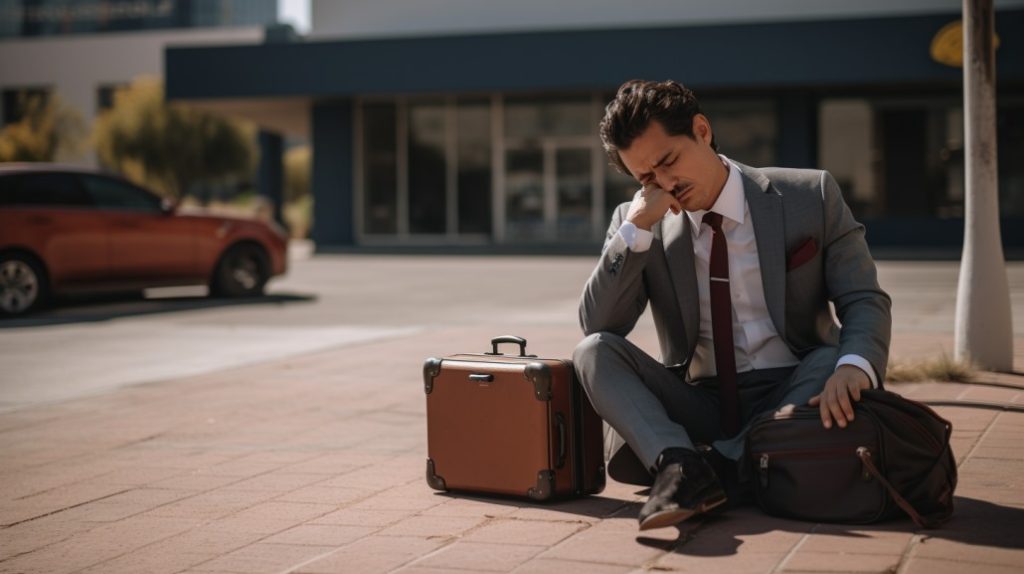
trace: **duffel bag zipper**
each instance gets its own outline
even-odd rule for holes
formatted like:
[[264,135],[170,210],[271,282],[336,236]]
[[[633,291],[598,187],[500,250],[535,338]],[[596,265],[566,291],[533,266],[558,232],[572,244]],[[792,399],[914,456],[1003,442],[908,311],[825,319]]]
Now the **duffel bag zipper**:
[[[835,448],[792,450],[755,453],[759,460],[758,465],[759,482],[762,489],[767,489],[769,484],[769,475],[770,461],[774,458],[812,458],[821,456],[840,455],[848,455],[859,460],[858,453],[862,448],[870,458],[872,451],[866,447],[838,447]],[[861,471],[863,480],[870,481],[872,477],[869,471],[865,468]]]

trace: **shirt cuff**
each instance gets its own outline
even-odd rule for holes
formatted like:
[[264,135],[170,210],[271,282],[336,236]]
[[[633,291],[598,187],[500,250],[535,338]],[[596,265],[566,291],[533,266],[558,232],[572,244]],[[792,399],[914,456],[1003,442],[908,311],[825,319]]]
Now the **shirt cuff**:
[[653,232],[639,228],[630,221],[624,221],[617,232],[623,239],[630,251],[635,252],[644,252],[650,249],[653,238]]
[[852,365],[864,371],[868,376],[872,386],[875,389],[879,388],[877,377],[871,364],[864,357],[854,354],[847,354],[838,359],[836,368],[843,365]]

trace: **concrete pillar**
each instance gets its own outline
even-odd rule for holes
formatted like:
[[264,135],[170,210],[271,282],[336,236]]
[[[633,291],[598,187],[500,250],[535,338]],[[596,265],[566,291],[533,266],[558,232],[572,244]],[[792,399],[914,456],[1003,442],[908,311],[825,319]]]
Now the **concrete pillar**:
[[259,176],[259,193],[272,204],[274,220],[284,227],[283,213],[284,191],[283,138],[279,134],[261,129],[258,136],[260,151]]
[[354,177],[354,107],[351,100],[336,100],[316,103],[313,108],[312,129],[312,169],[313,221],[311,235],[318,248],[326,246],[349,246],[355,244]]
[[778,99],[777,126],[778,142],[777,165],[794,168],[816,168],[818,159],[818,99],[812,95],[804,92],[785,93]]
[[1013,336],[1010,298],[1000,231],[997,160],[994,36],[994,15],[993,0],[963,0],[964,55],[963,60],[965,127],[965,239],[959,279],[955,325],[955,359],[969,360],[985,370],[1013,371]]

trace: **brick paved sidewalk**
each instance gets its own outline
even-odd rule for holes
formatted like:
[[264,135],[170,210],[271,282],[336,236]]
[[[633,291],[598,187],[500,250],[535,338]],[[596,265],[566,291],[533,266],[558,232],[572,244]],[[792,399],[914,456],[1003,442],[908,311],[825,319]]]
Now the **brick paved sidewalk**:
[[[819,525],[771,518],[749,508],[639,537],[635,517],[642,497],[634,487],[611,482],[602,495],[552,506],[435,494],[424,483],[425,436],[424,399],[419,373],[423,357],[479,348],[493,333],[467,328],[451,328],[186,379],[136,386],[99,396],[0,415],[0,572],[168,573],[173,572],[408,572],[483,571],[612,573],[640,571],[741,572],[1022,572],[1024,566],[1024,413],[945,406],[938,410],[955,424],[954,449],[961,467],[956,516],[944,529],[919,533],[908,520],[876,526]],[[913,398],[1024,404],[1024,377],[989,374],[984,385],[926,383],[892,387]],[[533,353],[566,356],[578,336],[574,329],[545,328],[528,334]],[[897,346],[927,348],[926,342],[904,338]]]

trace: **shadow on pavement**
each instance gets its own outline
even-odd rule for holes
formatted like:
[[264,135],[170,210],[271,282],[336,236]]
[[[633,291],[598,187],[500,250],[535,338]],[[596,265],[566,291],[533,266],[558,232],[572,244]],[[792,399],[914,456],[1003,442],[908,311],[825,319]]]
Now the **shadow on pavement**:
[[625,500],[598,495],[541,503],[531,502],[520,497],[506,497],[497,495],[479,496],[466,493],[444,492],[436,492],[435,495],[455,500],[466,500],[513,507],[520,509],[536,509],[542,511],[559,512],[594,518],[606,518],[622,513],[624,509],[635,505],[634,514],[639,511],[640,505],[629,500]]
[[986,501],[963,497],[955,497],[954,515],[943,527],[929,530],[919,529],[908,518],[867,525],[815,524],[778,518],[767,518],[755,508],[747,507],[705,517],[694,523],[684,523],[677,527],[678,535],[675,539],[660,538],[642,535],[635,539],[642,545],[665,550],[672,549],[680,555],[710,557],[735,555],[744,542],[742,538],[775,532],[810,533],[813,527],[814,534],[855,538],[867,538],[871,532],[915,532],[929,539],[942,539],[973,546],[1012,549],[1024,549],[1024,538],[1020,534],[1024,526],[1024,509],[994,504]]
[[242,298],[215,298],[195,296],[145,298],[139,294],[94,296],[55,301],[49,308],[26,317],[0,319],[0,330],[10,328],[38,327],[79,323],[100,322],[125,317],[227,307],[263,305],[279,305],[314,302],[318,298],[314,295],[304,294],[277,293],[258,297]]

